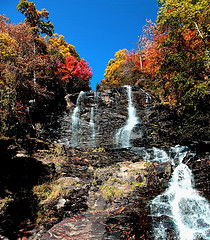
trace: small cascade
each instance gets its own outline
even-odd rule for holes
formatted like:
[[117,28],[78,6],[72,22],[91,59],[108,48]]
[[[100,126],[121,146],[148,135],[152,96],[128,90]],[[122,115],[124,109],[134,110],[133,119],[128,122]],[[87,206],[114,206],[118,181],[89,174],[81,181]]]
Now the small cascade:
[[130,138],[132,131],[135,126],[135,125],[139,123],[138,119],[136,116],[136,111],[132,101],[132,87],[130,86],[125,86],[127,90],[128,101],[128,105],[127,109],[128,113],[128,118],[127,122],[125,126],[119,129],[115,136],[115,142],[117,146],[124,147],[130,147]]
[[134,152],[141,157],[144,161],[151,162],[165,162],[169,161],[169,155],[165,150],[154,147],[150,148],[152,149],[147,149],[144,147],[133,147],[132,150]]
[[193,187],[193,178],[191,170],[189,169],[187,165],[182,163],[183,160],[187,153],[186,148],[178,146],[174,147],[176,148],[171,148],[171,155],[174,155],[172,164],[177,165],[173,173],[169,188],[162,194],[153,199],[150,206],[151,208],[151,213],[153,220],[154,232],[154,236],[156,240],[166,240],[170,239],[187,240],[196,240],[200,239],[204,240],[210,239],[210,214],[208,201],[203,197],[199,195]]
[[147,104],[151,104],[151,97],[148,93],[144,93],[146,94],[146,102]]
[[80,106],[81,100],[85,93],[86,92],[81,91],[79,94],[78,99],[77,97],[76,107],[74,109],[73,113],[71,117],[72,121],[72,128],[71,126],[72,134],[70,143],[71,147],[75,147],[78,146],[79,142],[79,128],[80,120],[79,116],[80,110]]
[[95,114],[97,113],[98,107],[98,92],[96,91],[94,91],[94,103],[92,107],[91,106],[90,115],[90,119],[89,124],[91,129],[91,133],[89,145],[91,147],[96,147],[96,137],[95,122]]
[[161,149],[159,149],[155,147],[152,148],[153,152],[153,159],[152,161],[164,162],[168,161],[169,157],[167,153],[165,153],[167,152]]
[[95,135],[95,120],[94,122],[95,115],[94,106],[92,106],[91,109],[91,115],[89,125],[90,125],[92,134],[91,133],[90,145],[91,147],[95,147],[96,146],[95,137],[96,133]]
[[145,100],[146,104],[150,107],[152,102],[151,96],[146,92],[142,89],[141,90],[144,94],[145,92]]
[[[171,147],[170,151],[169,152],[170,157],[170,161],[173,166],[176,166],[182,163],[183,159],[185,158],[189,151],[188,152],[188,148],[186,146],[182,146],[178,145],[174,147]],[[193,153],[189,153],[191,156],[195,156],[195,154]]]

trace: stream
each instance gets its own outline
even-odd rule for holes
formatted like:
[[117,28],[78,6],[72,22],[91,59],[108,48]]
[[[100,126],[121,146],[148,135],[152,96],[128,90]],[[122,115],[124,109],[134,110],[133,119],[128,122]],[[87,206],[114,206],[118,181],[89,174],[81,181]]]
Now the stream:
[[[126,104],[127,118],[123,125],[124,116],[121,117],[121,126],[114,131],[106,133],[112,140],[110,144],[113,148],[117,146],[118,150],[122,149],[135,153],[136,156],[146,162],[158,163],[170,162],[173,170],[171,178],[167,189],[161,194],[155,197],[149,202],[150,214],[152,218],[153,234],[155,240],[210,240],[210,213],[208,200],[199,194],[194,187],[194,181],[192,172],[187,164],[196,154],[191,152],[187,147],[178,145],[167,149],[163,149],[156,147],[152,147],[148,148],[143,145],[137,146],[132,145],[131,139],[138,135],[140,139],[143,135],[140,128],[134,133],[135,128],[140,124],[139,110],[135,108],[134,98],[131,86],[125,86],[122,91],[127,98]],[[98,136],[105,134],[106,130],[102,129],[100,135],[97,131],[100,129],[99,122],[99,117],[103,120],[104,108],[100,111],[98,103],[102,100],[96,91],[93,95],[93,100],[85,98],[87,93],[81,92],[78,97],[75,107],[69,116],[65,117],[67,124],[67,129],[60,131],[62,134],[58,143],[68,147],[82,147],[85,134],[87,135],[87,143],[83,143],[85,147],[102,147],[98,141]],[[143,92],[146,103],[151,107],[151,98],[147,93]],[[113,98],[113,102],[108,94],[104,101],[108,104],[113,104],[117,101]],[[81,109],[88,102],[88,110]],[[112,109],[111,116],[116,116]],[[187,163],[183,163],[185,159],[189,159]],[[119,238],[111,237],[109,239],[117,239]],[[108,122],[109,126],[114,125]],[[105,103],[100,105],[104,107]],[[85,126],[88,131],[84,130]],[[87,223],[91,226],[91,222]],[[62,140],[62,135],[65,136]],[[69,127],[70,132],[67,131]]]

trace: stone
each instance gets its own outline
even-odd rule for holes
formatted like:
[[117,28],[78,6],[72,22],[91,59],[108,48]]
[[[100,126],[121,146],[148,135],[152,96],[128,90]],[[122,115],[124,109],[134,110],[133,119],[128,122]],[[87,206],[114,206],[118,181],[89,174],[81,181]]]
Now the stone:
[[61,210],[59,209],[64,208],[66,201],[67,203],[66,199],[62,198],[61,197],[56,205],[57,210]]

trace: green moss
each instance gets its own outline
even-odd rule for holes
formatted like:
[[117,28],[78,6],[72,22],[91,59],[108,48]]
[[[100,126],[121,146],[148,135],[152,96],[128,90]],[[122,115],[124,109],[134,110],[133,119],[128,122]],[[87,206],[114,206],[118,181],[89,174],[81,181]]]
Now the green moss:
[[5,197],[4,199],[1,199],[0,204],[0,213],[2,209],[6,209],[8,206],[10,202],[14,201],[14,200],[11,196],[7,196],[9,197]]
[[171,170],[171,166],[169,163],[165,170],[163,177],[166,178],[168,178],[170,176]]
[[55,223],[58,219],[55,216],[55,214],[52,206],[56,205],[60,197],[65,198],[69,198],[67,197],[71,195],[72,189],[68,187],[73,186],[81,186],[81,184],[75,181],[71,178],[63,178],[65,179],[60,179],[47,182],[41,185],[38,185],[33,188],[33,193],[36,197],[39,203],[38,204],[38,209],[36,223],[41,226],[47,225],[51,225],[51,223]]
[[124,190],[119,188],[115,186],[106,185],[102,185],[100,188],[100,189],[102,192],[103,197],[107,200],[119,198],[124,194]]
[[131,182],[132,191],[134,191],[136,187],[140,187],[139,188],[146,186],[146,177],[143,177],[143,181],[139,182],[135,181],[133,182]]
[[151,131],[151,135],[158,135],[158,133],[153,131],[152,133]]
[[115,178],[111,177],[110,177],[107,182],[108,183],[116,183],[123,184],[126,182],[122,180],[118,179],[120,178],[113,177]]
[[38,198],[41,204],[44,201],[49,201],[51,199],[55,199],[61,194],[62,190],[62,186],[60,185],[55,184],[55,182],[48,182],[41,185],[38,185],[33,188],[33,192]]
[[35,155],[36,158],[41,160],[41,161],[45,163],[53,163],[56,165],[54,166],[59,166],[63,164],[66,161],[67,157],[62,146],[61,146],[57,144],[53,144],[50,148],[49,150],[38,150],[36,154]]
[[95,178],[92,182],[92,185],[95,186],[97,185]]
[[144,167],[145,167],[149,168],[153,166],[153,163],[151,162],[144,162]]
[[98,148],[92,148],[92,151],[96,153],[100,153],[105,152],[105,148],[100,147]]

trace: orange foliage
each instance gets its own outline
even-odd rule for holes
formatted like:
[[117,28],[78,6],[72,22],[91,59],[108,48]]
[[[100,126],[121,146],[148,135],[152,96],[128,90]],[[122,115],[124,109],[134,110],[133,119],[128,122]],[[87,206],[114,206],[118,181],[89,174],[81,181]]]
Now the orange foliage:
[[143,44],[144,48],[143,53],[144,62],[143,60],[143,71],[144,73],[152,78],[154,78],[157,74],[160,68],[162,61],[163,61],[165,52],[163,46],[162,48],[162,44],[165,40],[167,36],[168,35],[162,32],[162,31],[158,29],[156,25],[150,21],[148,21],[148,25],[146,25],[144,29]]

